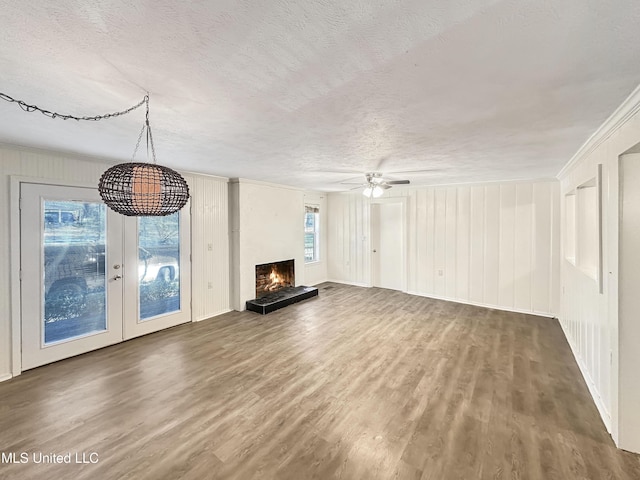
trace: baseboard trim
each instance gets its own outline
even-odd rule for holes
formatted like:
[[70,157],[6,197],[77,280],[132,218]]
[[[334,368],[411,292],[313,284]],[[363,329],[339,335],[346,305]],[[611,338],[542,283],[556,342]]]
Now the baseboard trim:
[[2,374],[4,375],[0,375],[0,382],[2,382],[10,379],[14,377],[10,374]]
[[341,284],[354,286],[361,287],[369,288],[372,286],[371,285],[363,283],[353,282],[338,280],[328,279],[330,280],[326,280],[326,282],[336,283]]
[[408,291],[405,293],[409,294],[433,299],[446,301],[485,308],[510,312],[540,316],[551,318],[555,318],[557,316],[552,313],[533,310],[519,309],[496,305],[487,304],[454,298],[452,298],[422,293],[413,291]]
[[592,398],[609,434],[612,434],[612,423],[611,416],[606,407],[601,397],[597,388],[583,362],[583,361],[574,345],[570,336],[565,328],[565,326],[562,321],[559,321],[561,328],[574,357]]
[[213,318],[217,316],[225,314],[230,312],[234,310],[231,309],[227,309],[221,311],[194,319],[194,323],[199,322]]

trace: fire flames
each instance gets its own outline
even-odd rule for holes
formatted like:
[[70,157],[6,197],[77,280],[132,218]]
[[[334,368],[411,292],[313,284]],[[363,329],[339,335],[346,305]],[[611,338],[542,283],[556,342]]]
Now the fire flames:
[[268,291],[274,291],[282,287],[283,280],[273,267],[269,276],[270,282],[266,287],[267,292]]

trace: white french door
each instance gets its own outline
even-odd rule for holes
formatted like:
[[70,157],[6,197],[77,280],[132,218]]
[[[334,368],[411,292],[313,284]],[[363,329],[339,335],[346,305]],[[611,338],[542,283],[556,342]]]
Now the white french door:
[[125,217],[124,251],[126,255],[125,262],[126,266],[123,285],[125,290],[124,303],[123,338],[128,339],[191,321],[190,294],[190,227],[189,204],[179,212],[166,217]]
[[189,220],[188,209],[168,217],[125,218],[104,206],[96,189],[27,183],[21,183],[20,236],[22,339],[22,371],[99,348],[134,337],[190,321],[190,289]]

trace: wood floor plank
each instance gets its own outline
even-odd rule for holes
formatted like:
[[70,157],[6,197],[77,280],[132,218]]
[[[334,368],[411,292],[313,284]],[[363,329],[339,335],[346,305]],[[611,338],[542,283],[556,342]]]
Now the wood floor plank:
[[640,456],[616,449],[599,417],[557,320],[424,298],[377,288],[364,288],[327,283],[320,286],[320,297],[262,316],[249,312],[232,312],[197,324],[188,324],[36,369],[0,384],[0,451],[6,453],[98,453],[96,464],[0,464],[0,478],[25,480],[45,478],[96,479],[435,479],[564,479],[640,479]]

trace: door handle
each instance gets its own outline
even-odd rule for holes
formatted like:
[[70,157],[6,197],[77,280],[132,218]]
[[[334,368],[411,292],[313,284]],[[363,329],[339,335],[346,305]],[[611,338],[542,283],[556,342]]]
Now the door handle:
[[377,250],[375,249],[374,248],[373,253],[377,253]]
[[118,280],[122,278],[122,276],[120,275],[115,275],[113,278],[113,280]]

